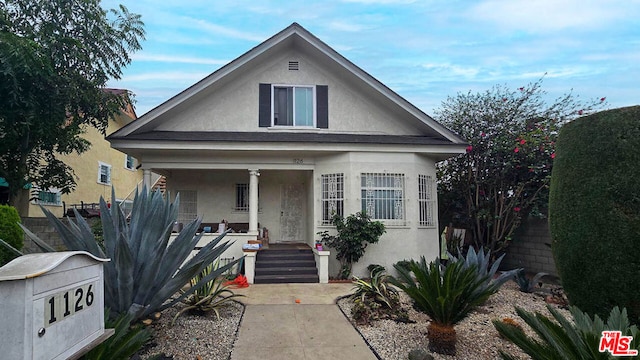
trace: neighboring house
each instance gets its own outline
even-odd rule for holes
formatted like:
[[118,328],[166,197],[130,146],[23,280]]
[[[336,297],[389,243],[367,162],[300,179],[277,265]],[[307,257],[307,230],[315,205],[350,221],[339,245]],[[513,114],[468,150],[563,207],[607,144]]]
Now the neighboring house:
[[[111,190],[113,185],[117,197],[122,200],[135,190],[137,185],[142,182],[142,173],[137,159],[120,151],[111,148],[110,144],[98,130],[92,127],[87,127],[87,131],[82,136],[92,144],[89,150],[81,154],[59,155],[58,158],[74,170],[77,184],[75,191],[68,194],[62,194],[56,189],[29,189],[31,201],[25,206],[21,206],[21,217],[44,217],[39,205],[42,205],[58,217],[63,216],[63,210],[82,203],[88,204],[98,203],[101,196],[110,202],[111,198]],[[130,105],[108,121],[107,135],[136,120],[134,108]],[[118,89],[107,89],[106,91],[125,96],[126,91]]]
[[[140,159],[145,173],[145,182],[149,183],[151,171],[165,175],[170,194],[181,193],[179,221],[186,222],[200,215],[204,222],[217,223],[224,219],[232,223],[248,223],[248,237],[257,238],[259,230],[267,229],[270,243],[302,242],[312,246],[320,231],[333,229],[330,218],[334,212],[344,216],[363,210],[385,224],[387,230],[378,244],[369,246],[364,257],[354,268],[355,275],[364,275],[367,265],[374,263],[391,268],[396,261],[424,256],[433,260],[439,253],[435,162],[465,152],[466,142],[345,58],[298,24],[295,23],[108,137],[113,147]],[[336,269],[335,259],[331,255],[331,268]],[[236,244],[235,251],[243,255]]]

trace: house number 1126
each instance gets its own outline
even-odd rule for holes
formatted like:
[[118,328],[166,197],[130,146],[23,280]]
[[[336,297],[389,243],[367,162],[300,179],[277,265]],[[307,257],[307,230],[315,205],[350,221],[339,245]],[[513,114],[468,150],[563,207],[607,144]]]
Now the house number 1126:
[[91,306],[94,302],[95,298],[95,283],[91,283],[51,295],[45,298],[45,328]]

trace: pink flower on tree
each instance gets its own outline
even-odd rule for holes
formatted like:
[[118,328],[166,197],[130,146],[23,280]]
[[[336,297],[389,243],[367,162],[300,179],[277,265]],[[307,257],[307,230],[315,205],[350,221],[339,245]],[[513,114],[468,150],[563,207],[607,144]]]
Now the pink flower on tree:
[[524,139],[522,139],[519,141],[521,145],[524,145],[526,142],[526,140]]
[[524,87],[520,87],[519,89],[520,91],[524,91]]
[[514,149],[514,153],[518,153],[520,149],[517,147]]
[[480,136],[483,137],[485,137],[487,135],[483,132],[481,132]]
[[516,212],[520,212],[521,208],[516,206],[517,207],[515,207],[512,209]]
[[578,110],[578,113],[577,111],[578,115],[583,115],[583,110],[581,109],[582,110]]
[[471,145],[470,145],[466,147],[466,152],[469,153],[473,150],[473,146]]
[[555,153],[552,153],[551,156],[552,159],[555,159]]
[[599,101],[604,102],[606,99],[606,97],[603,97],[599,99],[601,100]]

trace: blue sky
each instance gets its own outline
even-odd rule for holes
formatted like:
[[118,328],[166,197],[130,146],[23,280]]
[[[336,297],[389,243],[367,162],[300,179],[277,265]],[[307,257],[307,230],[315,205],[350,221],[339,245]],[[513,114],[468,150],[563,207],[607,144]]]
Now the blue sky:
[[129,89],[136,94],[136,111],[140,116],[296,21],[341,54],[427,113],[432,114],[448,96],[461,92],[486,90],[497,84],[516,88],[535,81],[546,74],[543,84],[550,100],[570,91],[584,99],[607,98],[608,109],[640,104],[640,0],[486,0],[474,1],[452,0],[421,0],[264,1],[170,0],[103,0],[103,7],[112,8],[122,3],[132,12],[141,14],[147,34],[142,51],[135,53],[121,80],[109,82],[109,86]]

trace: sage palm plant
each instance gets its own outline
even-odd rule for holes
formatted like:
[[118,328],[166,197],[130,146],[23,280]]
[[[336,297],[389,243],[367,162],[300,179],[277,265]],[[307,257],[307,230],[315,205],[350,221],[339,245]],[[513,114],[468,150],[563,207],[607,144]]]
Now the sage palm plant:
[[[110,207],[101,197],[100,205],[103,239],[102,245],[97,242],[87,221],[75,211],[75,219],[68,218],[68,225],[42,207],[44,213],[57,232],[68,249],[86,251],[98,257],[111,259],[104,265],[105,285],[105,307],[109,308],[112,317],[127,313],[135,320],[165,309],[175,304],[232,267],[238,260],[229,263],[213,271],[193,286],[178,296],[172,297],[194,277],[223,254],[231,245],[228,241],[222,242],[225,232],[206,245],[194,256],[189,258],[202,235],[195,235],[200,223],[199,219],[187,224],[175,238],[170,239],[173,226],[176,220],[179,206],[179,197],[172,203],[159,192],[149,192],[144,188],[140,194],[136,192],[129,221],[125,216],[112,189],[112,199]],[[25,228],[26,233],[45,251],[56,251]]]
[[439,261],[433,261],[428,264],[424,256],[417,262],[412,260],[407,268],[403,266],[394,265],[399,275],[391,281],[407,294],[414,302],[415,307],[429,316],[432,320],[428,326],[429,349],[435,352],[454,355],[457,338],[454,326],[463,319],[478,306],[482,304],[508,280],[514,276],[515,270],[496,275],[502,256],[491,265],[489,252],[485,253],[482,249],[477,252],[471,247],[466,256],[451,256],[447,265],[441,265]]
[[[637,326],[631,324],[625,308],[621,310],[617,306],[612,309],[606,322],[596,315],[592,318],[575,306],[570,307],[570,311],[573,321],[567,319],[557,310],[551,306],[546,305],[553,318],[549,318],[538,312],[530,313],[519,307],[515,308],[517,313],[531,328],[536,333],[535,337],[528,336],[522,329],[502,323],[498,320],[492,320],[496,330],[505,338],[513,343],[534,360],[559,359],[604,360],[617,358],[610,352],[600,350],[600,340],[603,331],[620,331],[622,336],[631,336],[632,342],[628,344],[629,350],[640,351],[640,332]],[[501,358],[507,360],[514,360],[518,358],[501,350]]]

